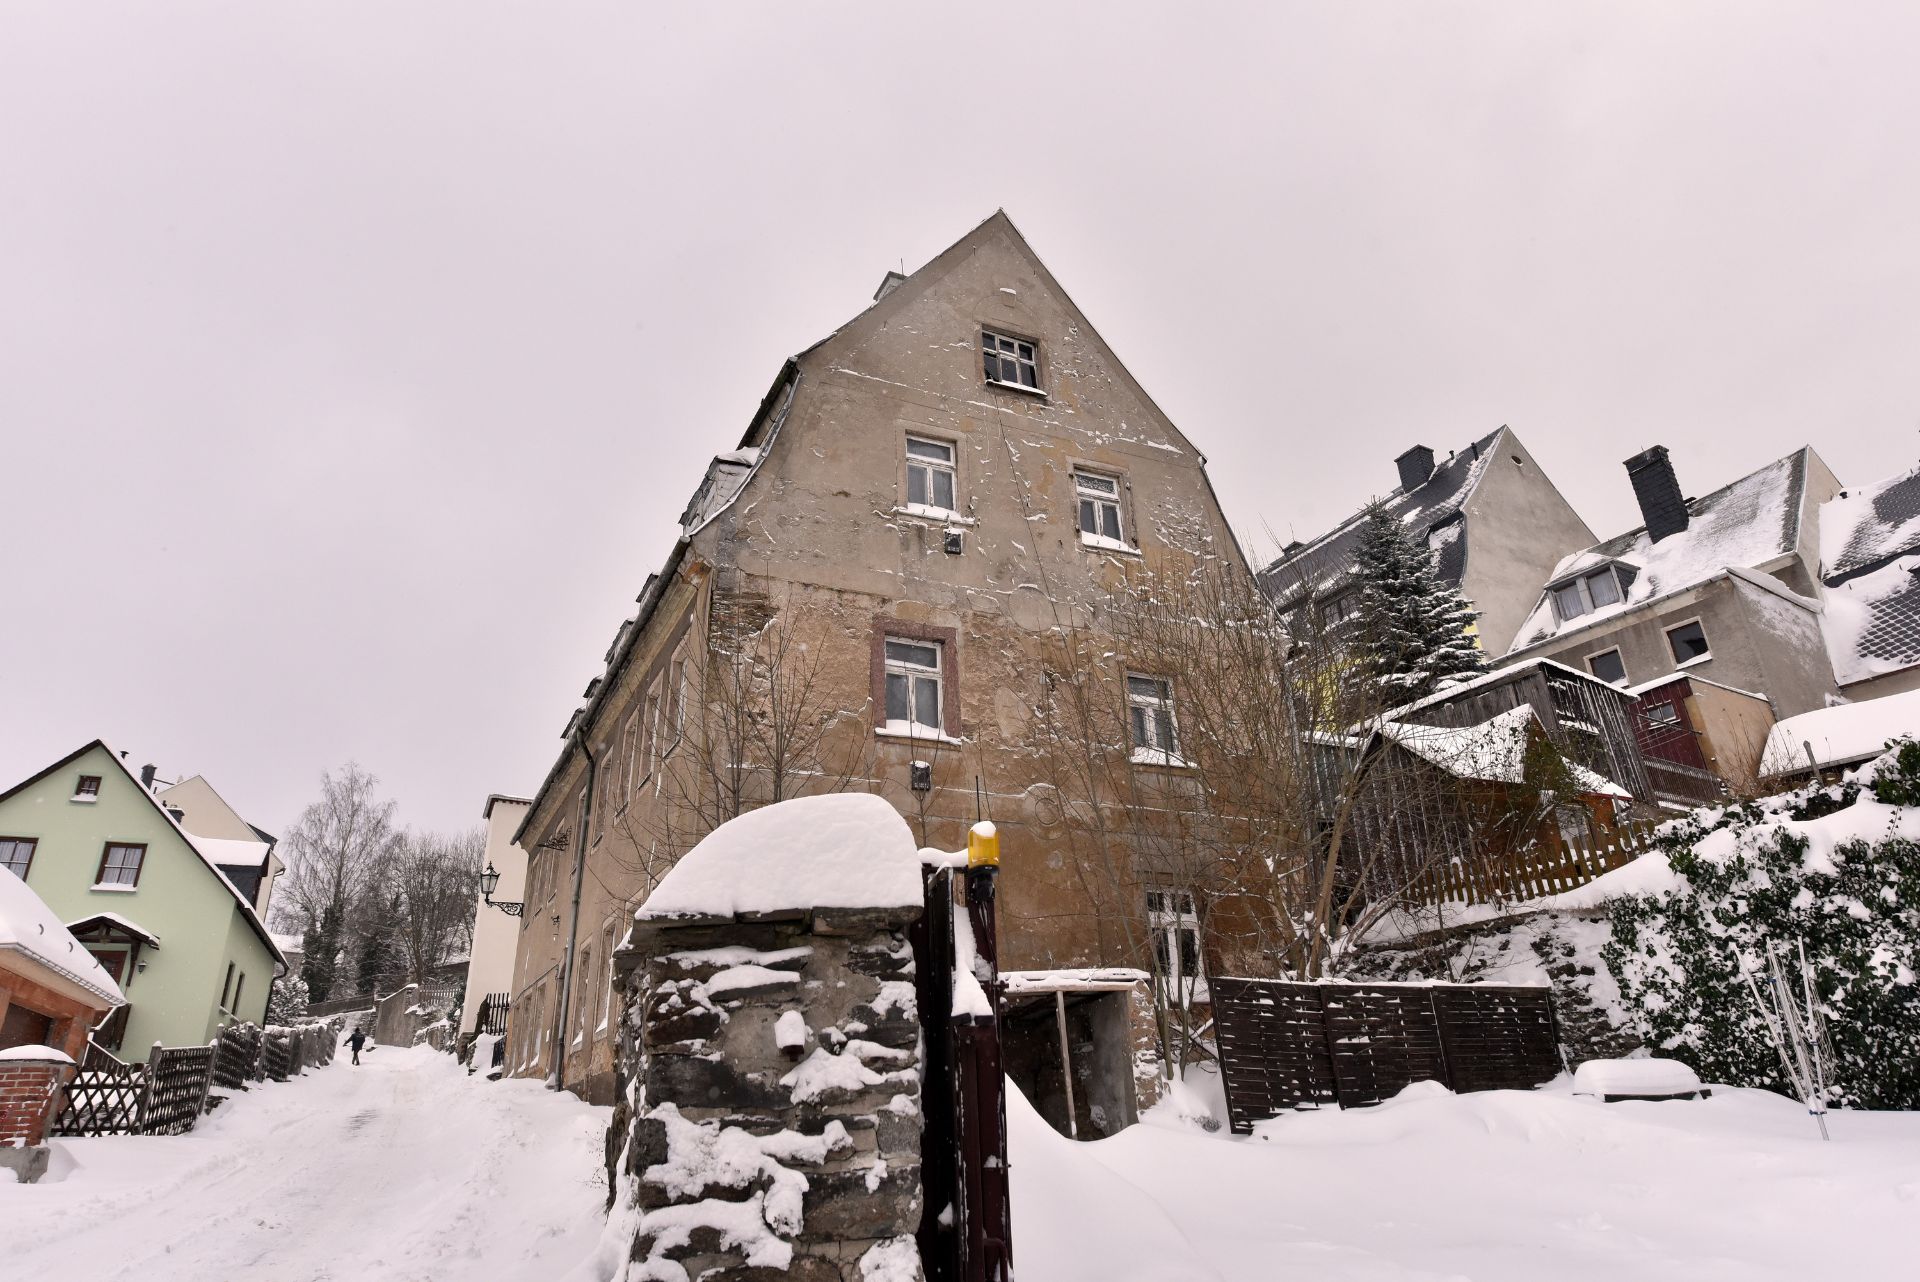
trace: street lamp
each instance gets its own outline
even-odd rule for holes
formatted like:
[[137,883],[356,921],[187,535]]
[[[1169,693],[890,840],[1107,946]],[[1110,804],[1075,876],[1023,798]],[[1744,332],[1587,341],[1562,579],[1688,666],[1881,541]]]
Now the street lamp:
[[509,916],[516,917],[521,916],[524,906],[523,902],[495,901],[491,897],[500,880],[500,874],[489,861],[479,879],[483,900],[487,905],[500,910]]

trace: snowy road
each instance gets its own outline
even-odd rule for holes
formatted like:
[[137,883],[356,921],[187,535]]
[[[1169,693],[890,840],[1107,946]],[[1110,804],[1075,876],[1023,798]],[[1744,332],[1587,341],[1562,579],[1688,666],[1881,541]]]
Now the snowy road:
[[63,1180],[0,1188],[0,1224],[5,1226],[0,1282],[53,1279],[63,1282],[235,1282],[269,1278],[279,1282],[405,1282],[480,1276],[494,1282],[560,1278],[591,1252],[601,1228],[601,1154],[607,1112],[525,1082],[482,1084],[435,1051],[386,1048],[366,1055],[357,1069],[343,1057],[291,1083],[269,1085],[236,1097],[188,1136],[57,1141],[74,1160]]

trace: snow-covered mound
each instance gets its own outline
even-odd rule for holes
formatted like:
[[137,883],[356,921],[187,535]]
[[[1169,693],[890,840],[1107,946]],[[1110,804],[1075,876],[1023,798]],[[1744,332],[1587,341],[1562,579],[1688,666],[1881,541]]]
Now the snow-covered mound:
[[922,905],[924,898],[917,846],[904,819],[886,800],[871,794],[845,793],[793,799],[755,810],[728,821],[695,846],[662,880],[635,915],[641,921],[814,909],[902,908]]

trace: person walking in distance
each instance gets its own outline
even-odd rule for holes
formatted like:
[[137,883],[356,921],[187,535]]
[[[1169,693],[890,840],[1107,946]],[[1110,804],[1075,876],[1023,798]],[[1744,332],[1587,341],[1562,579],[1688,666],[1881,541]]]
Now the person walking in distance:
[[360,1052],[367,1039],[364,1029],[356,1028],[348,1039],[352,1054],[352,1063],[356,1066],[360,1064]]

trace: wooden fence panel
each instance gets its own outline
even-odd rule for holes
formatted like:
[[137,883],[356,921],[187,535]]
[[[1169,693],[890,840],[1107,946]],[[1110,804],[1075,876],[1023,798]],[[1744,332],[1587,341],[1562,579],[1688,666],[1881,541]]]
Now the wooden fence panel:
[[1486,985],[1438,985],[1429,990],[1450,1069],[1450,1086],[1457,1091],[1531,1088],[1563,1071],[1549,989]]
[[139,1122],[140,1108],[145,1087],[143,1066],[127,1064],[90,1041],[74,1080],[66,1087],[61,1108],[48,1132],[53,1135],[79,1137],[135,1133]]
[[246,1090],[248,1081],[254,1076],[254,1068],[259,1056],[262,1031],[259,1026],[249,1023],[228,1024],[222,1029],[215,1058],[214,1082],[223,1089]]
[[1316,986],[1222,977],[1210,983],[1230,1118],[1236,1132],[1250,1129],[1252,1123],[1286,1109],[1313,1108],[1335,1100],[1336,1093],[1331,1056],[1327,1053],[1320,995]]
[[142,1134],[181,1134],[191,1129],[204,1107],[217,1057],[216,1043],[203,1047],[155,1048],[147,1067],[146,1086],[139,1129]]
[[1552,1079],[1562,1069],[1549,989],[1489,985],[1321,983],[1222,978],[1210,983],[1230,1123],[1234,1132],[1247,1133],[1255,1123],[1291,1110],[1336,1103],[1344,1107],[1380,1103],[1416,1081],[1437,1080],[1457,1091],[1531,1088]]

